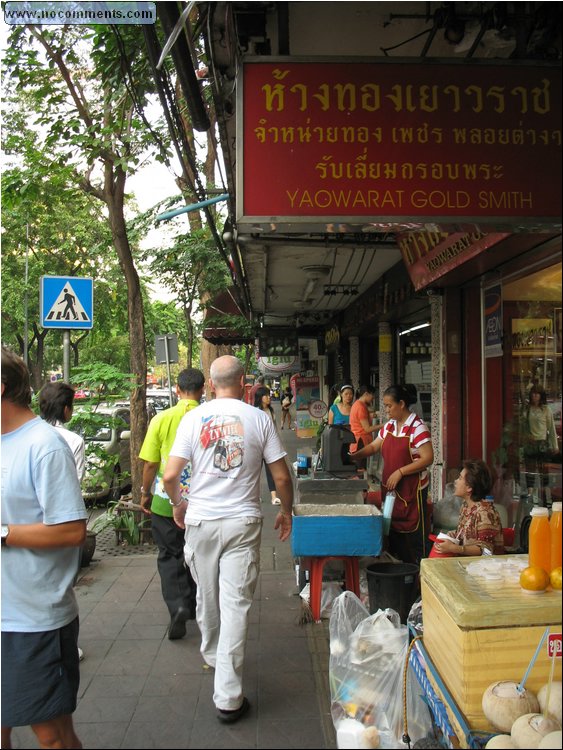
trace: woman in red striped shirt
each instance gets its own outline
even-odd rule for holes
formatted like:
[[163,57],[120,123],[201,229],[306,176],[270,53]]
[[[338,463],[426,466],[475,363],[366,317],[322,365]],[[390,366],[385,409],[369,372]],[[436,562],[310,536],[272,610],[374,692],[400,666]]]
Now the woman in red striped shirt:
[[374,441],[350,456],[354,461],[363,459],[381,450],[384,463],[382,478],[382,493],[393,491],[395,496],[389,539],[389,551],[405,562],[420,563],[420,559],[425,556],[425,541],[429,531],[426,527],[426,507],[429,482],[427,468],[433,461],[434,457],[430,433],[425,423],[408,408],[412,402],[411,392],[402,385],[392,385],[384,391],[383,402],[388,420],[379,431]]

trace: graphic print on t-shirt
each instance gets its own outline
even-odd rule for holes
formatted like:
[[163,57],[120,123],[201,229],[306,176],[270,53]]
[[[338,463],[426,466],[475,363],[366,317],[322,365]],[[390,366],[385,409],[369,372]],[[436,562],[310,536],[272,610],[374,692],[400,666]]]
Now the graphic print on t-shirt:
[[214,449],[213,466],[225,472],[231,469],[240,467],[243,463],[244,443],[244,432],[242,422],[238,416],[220,415],[222,416],[211,416],[203,420],[199,439],[203,450]]

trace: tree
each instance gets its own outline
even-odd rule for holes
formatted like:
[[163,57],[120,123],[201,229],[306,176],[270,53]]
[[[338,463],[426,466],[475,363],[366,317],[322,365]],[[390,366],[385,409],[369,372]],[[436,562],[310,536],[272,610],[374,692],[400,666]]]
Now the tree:
[[[98,307],[116,320],[115,306],[112,302],[112,281],[117,284],[117,262],[111,244],[111,236],[99,202],[79,190],[72,182],[72,168],[51,160],[37,142],[37,135],[28,126],[29,114],[25,98],[17,93],[9,103],[3,131],[3,148],[8,164],[3,173],[2,213],[3,229],[3,282],[2,287],[3,339],[17,347],[23,356],[24,350],[24,330],[27,318],[29,332],[28,361],[35,390],[39,390],[45,379],[46,371],[57,368],[62,360],[62,337],[60,331],[40,328],[39,323],[39,298],[40,276],[65,276],[82,275],[95,277]],[[71,340],[77,361],[78,353],[77,342],[89,335],[79,330]],[[103,316],[97,320],[97,327],[103,327]]]
[[197,229],[186,235],[178,235],[170,247],[160,250],[151,250],[145,255],[150,261],[151,271],[159,278],[161,282],[174,296],[183,311],[187,333],[187,367],[191,366],[194,358],[195,335],[197,330],[194,316],[202,317],[204,306],[200,301],[204,295],[212,296],[228,285],[228,274],[223,260],[219,257],[213,241],[205,229]]
[[160,144],[155,159],[166,159],[162,135],[147,126],[143,111],[152,82],[146,59],[140,52],[143,48],[141,29],[135,26],[114,27],[98,26],[93,28],[69,26],[44,28],[29,26],[16,28],[11,32],[5,62],[12,76],[12,82],[21,85],[35,105],[37,120],[46,134],[42,143],[48,152],[72,165],[76,183],[85,193],[98,199],[105,207],[113,244],[126,282],[129,331],[130,368],[135,377],[135,386],[131,395],[131,446],[134,492],[138,492],[141,482],[141,466],[137,458],[147,424],[145,397],[146,362],[144,316],[140,282],[127,232],[125,216],[125,189],[127,177]]

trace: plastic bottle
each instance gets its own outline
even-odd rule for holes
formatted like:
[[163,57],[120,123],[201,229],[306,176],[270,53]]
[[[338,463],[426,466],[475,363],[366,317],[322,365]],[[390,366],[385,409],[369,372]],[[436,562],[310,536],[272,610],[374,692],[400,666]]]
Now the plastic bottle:
[[551,538],[548,514],[548,509],[544,507],[534,506],[531,512],[532,518],[529,531],[529,566],[543,568],[548,575],[551,573],[551,553],[550,549],[551,545]]
[[550,528],[551,546],[551,558],[550,560],[551,570],[562,566],[562,511],[563,503],[558,501],[552,503],[552,514],[549,524]]
[[391,520],[395,499],[395,491],[388,491],[385,496],[384,504],[383,509],[383,533],[387,536],[389,533],[391,524]]

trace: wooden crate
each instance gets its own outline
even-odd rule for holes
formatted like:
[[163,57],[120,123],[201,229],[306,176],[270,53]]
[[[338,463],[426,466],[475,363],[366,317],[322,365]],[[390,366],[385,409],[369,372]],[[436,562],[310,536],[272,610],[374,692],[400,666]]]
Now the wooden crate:
[[[481,706],[482,696],[489,684],[498,680],[514,680],[518,682],[522,679],[546,627],[550,625],[550,632],[561,633],[561,593],[550,591],[534,596],[522,592],[518,584],[483,583],[467,575],[464,568],[475,558],[423,559],[421,566],[421,582],[425,647],[450,693],[472,729],[494,731],[483,715]],[[525,685],[536,693],[548,680],[551,663],[545,642]],[[561,680],[561,659],[557,658],[554,679]]]

